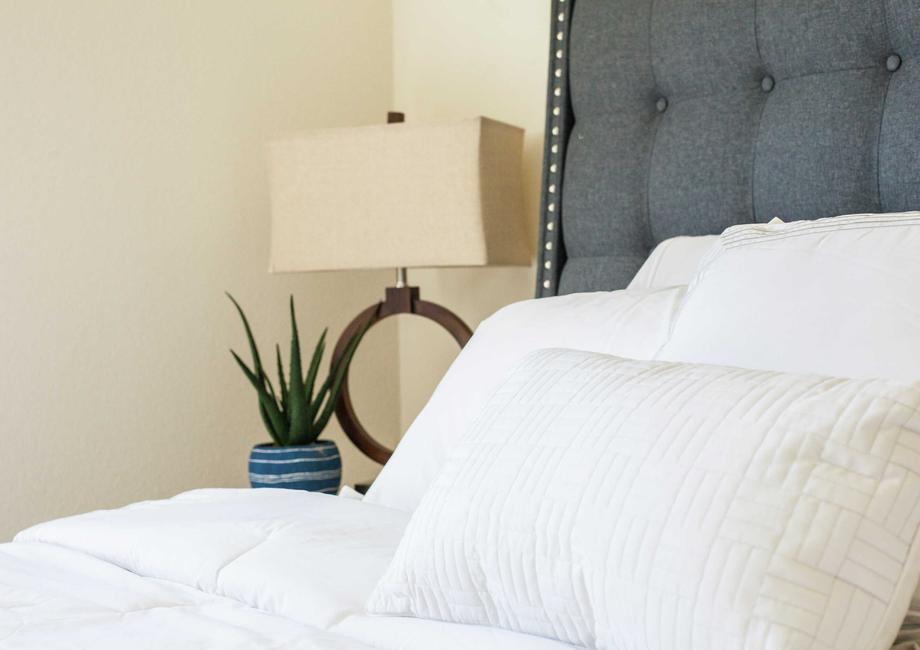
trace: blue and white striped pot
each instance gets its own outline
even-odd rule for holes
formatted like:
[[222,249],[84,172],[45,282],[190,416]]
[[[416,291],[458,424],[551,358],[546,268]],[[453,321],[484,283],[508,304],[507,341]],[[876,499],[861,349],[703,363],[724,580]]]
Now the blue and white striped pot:
[[251,452],[249,462],[249,477],[252,488],[281,488],[296,489],[334,494],[338,491],[341,480],[341,458],[335,442],[324,440],[302,446],[280,447],[271,444],[261,444],[254,447]]

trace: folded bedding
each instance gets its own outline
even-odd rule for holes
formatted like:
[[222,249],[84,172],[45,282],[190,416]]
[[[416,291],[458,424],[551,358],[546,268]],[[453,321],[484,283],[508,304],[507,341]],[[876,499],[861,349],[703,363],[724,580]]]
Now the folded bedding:
[[113,511],[100,511],[41,524],[19,534],[15,541],[52,544],[88,554],[138,575],[168,581],[224,597],[319,628],[328,628],[354,611],[363,611],[364,600],[388,561],[406,523],[406,514],[356,501],[291,490],[260,489],[256,490],[197,490],[167,500],[143,502]]
[[165,580],[143,577],[82,552],[51,544],[37,543],[16,543],[0,546],[0,648],[7,650],[55,650],[61,648],[163,650],[169,648],[208,648],[263,650],[279,648],[328,650],[350,648],[360,650],[363,646],[310,626],[254,609],[228,598],[217,597],[191,587]]
[[[7,650],[82,648],[161,650],[165,648],[335,650],[344,649],[411,650],[489,648],[508,650],[561,650],[570,646],[557,641],[495,628],[402,617],[384,617],[365,614],[365,601],[391,561],[410,516],[403,512],[325,495],[271,489],[265,490],[196,490],[167,500],[146,502],[111,511],[102,511],[41,524],[20,534],[14,543],[0,545],[0,648]],[[895,650],[919,650],[913,642],[906,641]]]
[[291,490],[197,490],[167,500],[143,502],[112,511],[100,511],[45,523],[20,533],[13,543],[0,545],[0,649],[128,648],[183,648],[406,649],[489,647],[528,650],[551,650],[566,646],[541,639],[494,629],[407,619],[383,619],[365,614],[365,601],[391,560],[408,519],[407,513],[354,500]]

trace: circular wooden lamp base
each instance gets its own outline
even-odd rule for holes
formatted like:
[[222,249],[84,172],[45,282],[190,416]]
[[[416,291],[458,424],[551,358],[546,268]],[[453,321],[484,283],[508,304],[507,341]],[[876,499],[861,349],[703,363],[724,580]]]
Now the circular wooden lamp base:
[[[344,330],[335,347],[332,359],[333,364],[344,354],[350,340],[364,327],[371,327],[382,319],[399,314],[415,314],[435,322],[448,331],[461,348],[466,344],[472,335],[472,331],[456,314],[437,304],[420,300],[418,287],[402,286],[386,287],[385,300],[369,307],[361,312]],[[350,394],[348,371],[346,371],[335,411],[338,421],[348,437],[364,454],[379,463],[385,464],[392,455],[392,451],[372,437],[361,423],[354,410]]]

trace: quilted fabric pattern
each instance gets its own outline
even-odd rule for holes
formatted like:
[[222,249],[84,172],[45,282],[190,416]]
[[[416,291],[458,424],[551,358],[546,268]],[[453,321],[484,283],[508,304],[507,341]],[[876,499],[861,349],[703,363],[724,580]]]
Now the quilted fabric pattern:
[[554,0],[550,64],[538,296],[624,288],[654,246],[672,236],[717,234],[730,225],[768,221],[777,216],[789,221],[863,212],[890,212],[920,209],[920,26],[920,3],[912,0]]
[[876,380],[844,380],[712,366],[636,361],[567,350],[544,350],[528,355],[495,394],[412,518],[394,560],[369,603],[370,611],[505,627],[591,647],[632,650],[888,650],[895,637],[920,574],[920,413],[920,389],[917,385]]

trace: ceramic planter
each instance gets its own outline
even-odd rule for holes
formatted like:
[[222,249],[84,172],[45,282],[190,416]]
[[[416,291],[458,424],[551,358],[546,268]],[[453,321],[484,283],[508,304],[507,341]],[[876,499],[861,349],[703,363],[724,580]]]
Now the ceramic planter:
[[323,440],[309,445],[285,447],[279,447],[273,444],[261,444],[254,447],[251,452],[249,462],[249,477],[252,488],[283,488],[322,492],[334,494],[338,491],[341,481],[341,458],[335,442]]

